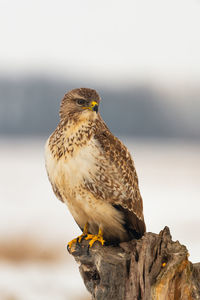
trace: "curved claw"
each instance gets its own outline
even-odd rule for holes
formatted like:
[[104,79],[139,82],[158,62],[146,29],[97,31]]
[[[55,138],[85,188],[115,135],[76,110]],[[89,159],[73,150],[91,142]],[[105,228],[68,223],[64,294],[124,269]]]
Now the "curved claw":
[[77,243],[81,243],[82,239],[83,239],[87,236],[88,230],[88,223],[86,223],[84,227],[83,232],[81,235],[74,239],[70,241],[67,245],[67,249],[70,250],[71,250],[72,245]]

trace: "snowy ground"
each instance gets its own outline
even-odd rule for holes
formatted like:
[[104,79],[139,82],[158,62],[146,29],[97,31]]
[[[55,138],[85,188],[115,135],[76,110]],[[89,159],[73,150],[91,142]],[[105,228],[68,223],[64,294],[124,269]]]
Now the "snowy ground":
[[[43,150],[44,140],[38,139],[33,140],[23,139],[1,139],[0,146],[0,164],[1,168],[0,177],[0,300],[74,300],[79,299],[85,300],[90,298],[81,280],[77,266],[66,250],[66,243],[80,233],[79,229],[68,211],[66,206],[56,199],[47,178],[44,165]],[[134,158],[144,203],[144,213],[148,231],[159,232],[165,225],[169,226],[174,240],[178,240],[187,246],[190,253],[190,261],[195,262],[200,262],[200,243],[199,239],[200,221],[199,213],[200,209],[200,144],[188,142],[187,144],[173,141],[144,141],[133,139],[123,139],[128,146]]]

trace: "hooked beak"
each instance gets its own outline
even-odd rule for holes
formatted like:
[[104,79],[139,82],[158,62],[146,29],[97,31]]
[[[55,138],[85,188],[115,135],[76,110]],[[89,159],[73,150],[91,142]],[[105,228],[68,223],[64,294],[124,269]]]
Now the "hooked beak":
[[92,110],[96,112],[97,114],[98,110],[98,103],[96,101],[92,101],[91,104],[91,106]]
[[98,103],[96,101],[92,101],[88,107],[84,107],[86,110],[87,108],[90,109],[91,111],[95,111],[97,114],[98,110]]

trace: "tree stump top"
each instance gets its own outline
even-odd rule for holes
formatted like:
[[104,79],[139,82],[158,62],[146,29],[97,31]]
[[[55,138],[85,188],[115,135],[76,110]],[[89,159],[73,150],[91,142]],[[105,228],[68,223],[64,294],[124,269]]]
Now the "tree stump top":
[[170,233],[169,228],[165,227],[159,234],[148,232],[141,239],[119,244],[117,247],[111,246],[106,246],[102,247],[98,242],[92,248],[88,249],[88,241],[82,241],[79,245],[78,243],[73,245],[70,252],[80,266],[79,269],[85,285],[88,290],[92,295],[92,299],[101,300],[129,300],[142,299],[146,300],[155,299],[157,300],[200,299],[200,264],[193,264],[189,262],[188,257],[189,255],[186,247],[177,241],[173,243]]

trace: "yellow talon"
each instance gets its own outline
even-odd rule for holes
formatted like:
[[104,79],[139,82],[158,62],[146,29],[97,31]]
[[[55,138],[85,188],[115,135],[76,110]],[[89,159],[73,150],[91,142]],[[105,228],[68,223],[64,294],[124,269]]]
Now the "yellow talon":
[[71,249],[72,245],[76,243],[77,242],[77,238],[76,238],[72,240],[67,244],[67,248],[70,249]]
[[77,243],[77,240],[79,244],[80,243],[84,237],[88,234],[88,223],[86,223],[84,227],[83,232],[81,235],[74,239],[69,242],[67,246],[68,249],[71,249],[72,245]]
[[97,235],[88,234],[86,238],[84,239],[87,240],[91,240],[89,243],[89,247],[92,247],[95,242],[98,241],[100,242],[102,246],[104,245],[105,241],[103,238],[103,234],[100,228],[99,231]]

